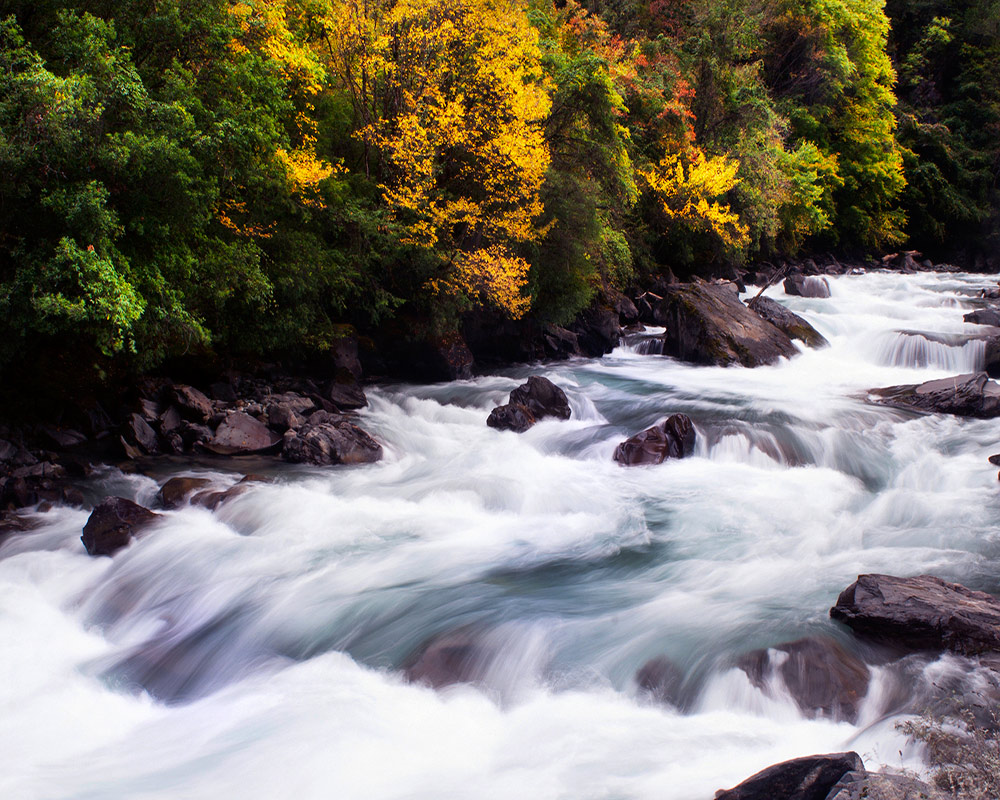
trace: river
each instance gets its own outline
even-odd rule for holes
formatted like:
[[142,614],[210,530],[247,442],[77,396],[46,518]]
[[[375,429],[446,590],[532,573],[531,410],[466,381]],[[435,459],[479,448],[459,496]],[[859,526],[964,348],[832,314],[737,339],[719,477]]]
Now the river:
[[[955,657],[917,660],[904,679],[879,665],[856,723],[805,716],[781,689],[757,689],[733,663],[744,652],[807,636],[831,636],[856,653],[859,645],[827,615],[839,592],[863,572],[929,573],[987,591],[1000,591],[1000,499],[989,455],[999,450],[996,422],[909,414],[866,404],[865,389],[973,371],[983,363],[982,345],[929,340],[903,331],[949,334],[975,331],[961,319],[989,279],[971,274],[873,274],[831,278],[831,299],[787,298],[779,285],[766,293],[808,319],[832,344],[760,369],[695,367],[626,344],[604,358],[535,365],[472,380],[426,386],[388,385],[372,388],[362,424],[385,445],[382,463],[354,468],[271,468],[275,482],[256,484],[215,511],[184,506],[115,558],[89,558],[78,540],[88,512],[62,506],[39,516],[38,530],[6,539],[0,550],[0,797],[44,800],[481,798],[705,800],[769,764],[799,755],[854,749],[869,765],[920,768],[920,753],[895,727],[929,685],[965,668]],[[457,630],[477,630],[492,655],[477,684],[437,690],[405,682],[398,667],[430,637]],[[566,390],[574,413],[569,421],[543,421],[522,436],[485,427],[488,412],[530,373],[544,375]],[[610,457],[620,440],[678,411],[691,415],[699,435],[694,457],[649,468],[621,468]],[[162,463],[155,478],[106,470],[87,487],[93,498],[116,492],[150,505],[166,474],[203,474],[228,484],[240,477],[218,465]],[[679,708],[657,704],[636,689],[635,671],[658,654],[668,656],[684,676]],[[911,699],[899,702],[900,679]]]

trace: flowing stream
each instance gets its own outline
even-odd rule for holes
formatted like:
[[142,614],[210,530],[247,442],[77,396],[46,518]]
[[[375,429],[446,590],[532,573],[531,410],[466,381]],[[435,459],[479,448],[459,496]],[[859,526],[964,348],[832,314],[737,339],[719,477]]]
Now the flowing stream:
[[[32,800],[485,798],[702,800],[777,761],[813,753],[857,749],[869,766],[920,767],[920,753],[895,727],[935,682],[968,671],[959,658],[916,659],[903,677],[879,663],[855,723],[804,714],[781,686],[756,687],[735,664],[741,654],[807,636],[829,636],[864,657],[862,647],[827,615],[839,592],[863,572],[929,573],[987,591],[1000,591],[1000,495],[987,456],[998,451],[997,422],[908,414],[865,404],[865,389],[973,371],[983,364],[982,344],[952,335],[982,330],[962,322],[984,276],[873,274],[831,278],[831,299],[787,298],[779,285],[766,293],[808,319],[832,345],[761,369],[694,367],[654,354],[634,340],[601,359],[545,364],[449,384],[374,387],[361,424],[384,443],[386,459],[372,466],[319,469],[272,466],[273,483],[256,484],[215,511],[183,506],[115,558],[90,558],[78,540],[87,512],[61,506],[38,516],[40,527],[0,544],[0,797]],[[437,690],[405,682],[399,667],[428,639],[455,631],[477,631],[492,655],[478,683]],[[488,412],[529,374],[544,374],[567,391],[574,414],[568,422],[543,421],[522,436],[485,427]],[[691,415],[699,435],[694,457],[653,467],[622,469],[610,458],[617,442],[677,411]],[[171,474],[202,474],[228,485],[260,464],[160,462],[155,478],[107,470],[87,487],[94,499],[115,492],[152,505],[159,483]],[[637,689],[634,674],[650,657],[669,657],[683,677],[678,708],[656,703]]]

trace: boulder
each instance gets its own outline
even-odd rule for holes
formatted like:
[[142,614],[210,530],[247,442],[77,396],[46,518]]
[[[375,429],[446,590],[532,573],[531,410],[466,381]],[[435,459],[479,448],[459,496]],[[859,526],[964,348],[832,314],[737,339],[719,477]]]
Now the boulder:
[[546,357],[556,359],[566,359],[570,357],[582,355],[577,334],[565,328],[553,325],[547,325],[542,329],[541,336],[542,348]]
[[171,405],[159,416],[159,427],[161,434],[166,435],[176,431],[180,428],[183,422],[180,412],[176,406]]
[[159,490],[158,497],[162,506],[167,509],[173,509],[181,504],[184,498],[211,483],[210,479],[187,476],[177,476],[169,479]]
[[658,656],[649,660],[636,672],[635,681],[642,692],[657,702],[673,706],[679,705],[681,687],[683,682],[683,674],[678,666],[666,656]]
[[208,490],[199,492],[192,497],[191,501],[192,505],[200,506],[208,509],[214,511],[225,502],[241,495],[248,491],[249,487],[245,484],[241,482],[224,490]]
[[829,616],[844,623],[856,632],[874,639],[916,650],[950,650],[966,655],[1000,651],[1000,601],[992,596],[927,575],[905,578],[879,574],[864,574],[840,594]]
[[227,382],[218,382],[213,384],[209,387],[212,397],[217,401],[228,404],[234,403],[238,400],[238,396],[232,384]]
[[202,447],[213,438],[213,431],[206,425],[184,421],[179,429],[179,435],[181,436],[184,446],[189,449],[196,446]]
[[159,440],[156,433],[143,417],[136,413],[132,413],[126,420],[123,427],[123,441],[132,447],[126,447],[126,453],[131,457],[135,457],[135,447],[139,450],[139,454],[156,454],[160,452]]
[[667,288],[665,297],[655,308],[655,322],[666,327],[664,354],[695,363],[721,365],[741,364],[748,367],[774,363],[780,358],[794,356],[798,351],[786,334],[747,308],[731,290],[721,285],[699,282],[690,284],[673,284]]
[[849,653],[834,640],[826,638],[806,638],[773,647],[749,652],[739,659],[738,664],[757,688],[764,689],[778,681],[784,685],[805,715],[814,717],[821,716],[855,723],[860,705],[867,692],[870,679],[870,670],[864,662]]
[[962,416],[989,418],[1000,416],[1000,385],[990,380],[986,372],[965,374],[918,384],[895,386],[870,390],[870,400],[877,404],[925,413],[947,413]]
[[854,752],[807,756],[780,763],[755,774],[732,789],[716,792],[715,800],[825,800],[834,786],[849,772],[860,772],[864,770],[863,762],[858,754]]
[[509,399],[510,403],[520,404],[526,407],[536,419],[542,419],[548,417],[555,417],[563,420],[571,418],[571,411],[567,397],[563,390],[546,378],[539,376],[530,376],[526,382],[512,390]]
[[788,295],[810,298],[829,298],[831,294],[828,280],[823,277],[796,275],[791,275],[783,281],[783,288]]
[[990,307],[988,308],[978,309],[967,314],[965,314],[963,318],[965,322],[982,325],[993,326],[1000,326],[1000,309]]
[[535,424],[537,420],[528,408],[521,404],[509,403],[494,408],[487,419],[487,426],[500,430],[508,430],[517,433],[523,433]]
[[294,408],[287,404],[282,403],[280,404],[273,404],[268,407],[267,412],[269,427],[275,431],[282,434],[289,429],[296,430],[303,426],[306,422],[305,418],[296,412]]
[[361,386],[356,383],[347,383],[335,381],[326,386],[324,392],[325,397],[340,411],[356,410],[365,407],[368,403],[367,398]]
[[134,536],[161,516],[140,505],[121,497],[107,497],[94,509],[83,529],[82,541],[89,555],[110,555],[127,545]]
[[85,435],[75,430],[52,426],[42,426],[42,432],[51,444],[60,449],[67,449],[75,447],[86,442],[87,438]]
[[330,347],[330,355],[335,372],[339,374],[350,374],[356,383],[362,379],[362,367],[359,356],[358,338],[353,335],[344,335],[334,340]]
[[615,461],[625,466],[660,464],[668,458],[683,458],[693,453],[696,437],[695,430],[690,418],[683,414],[674,414],[661,423],[650,428],[628,439],[617,446],[613,456]]
[[578,346],[583,355],[590,357],[598,358],[612,351],[619,344],[621,333],[621,327],[618,313],[610,307],[595,305],[582,312],[570,326],[570,330],[576,334]]
[[204,422],[210,418],[213,412],[212,404],[208,397],[200,391],[188,385],[176,385],[171,388],[169,393],[173,402],[178,408],[182,416],[194,422]]
[[862,771],[852,771],[845,774],[830,791],[826,800],[893,800],[943,800],[952,796],[943,794],[929,785],[911,776],[888,773],[874,773]]
[[382,447],[367,432],[343,419],[313,424],[311,416],[309,424],[296,432],[290,431],[285,434],[282,453],[284,459],[293,463],[305,463],[319,465],[374,463],[382,458]]
[[791,311],[773,299],[760,295],[749,302],[747,306],[762,318],[782,331],[792,339],[797,339],[814,348],[825,347],[830,343],[804,319]]
[[243,412],[234,412],[228,416],[218,428],[213,438],[203,445],[208,451],[221,455],[247,454],[263,452],[277,447],[282,441],[281,437],[269,430],[263,423]]
[[18,452],[18,448],[15,445],[8,441],[0,439],[0,464],[5,464],[13,461]]

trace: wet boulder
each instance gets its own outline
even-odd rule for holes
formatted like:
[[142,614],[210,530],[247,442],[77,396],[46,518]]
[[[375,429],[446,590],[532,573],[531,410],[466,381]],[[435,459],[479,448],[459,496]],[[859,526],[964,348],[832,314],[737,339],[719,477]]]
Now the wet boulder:
[[963,320],[969,323],[991,326],[1000,326],[1000,309],[989,307],[988,308],[978,309],[964,315]]
[[635,679],[637,686],[647,697],[665,705],[678,706],[680,701],[680,694],[683,681],[683,674],[678,666],[666,656],[658,656],[649,660],[636,672]]
[[864,662],[849,653],[834,640],[826,638],[807,638],[751,652],[738,659],[738,665],[758,689],[765,689],[777,681],[784,685],[805,715],[818,716],[856,722],[859,707],[867,692],[870,680],[870,670]]
[[163,508],[170,509],[178,507],[186,497],[207,486],[212,482],[208,479],[189,476],[178,476],[169,479],[160,489],[158,493],[158,498]]
[[493,409],[487,419],[487,426],[500,430],[508,430],[517,433],[523,433],[535,424],[537,420],[528,408],[522,404],[508,403]]
[[133,458],[146,454],[152,455],[160,452],[159,440],[155,431],[139,413],[132,413],[126,420],[122,429],[122,444],[128,457]]
[[598,358],[612,351],[619,344],[621,333],[621,327],[618,313],[610,307],[595,305],[582,312],[570,326],[570,330],[576,334],[578,347],[585,356]]
[[269,427],[275,431],[282,434],[289,429],[296,430],[303,426],[306,421],[305,417],[301,416],[291,405],[283,403],[278,404],[273,404],[268,407],[267,412]]
[[522,433],[541,419],[549,417],[565,420],[572,416],[568,400],[563,390],[546,378],[539,376],[531,376],[525,383],[515,388],[511,393],[507,404],[494,408],[486,422],[489,427]]
[[965,374],[918,384],[894,386],[869,390],[872,403],[923,413],[943,413],[982,418],[992,418],[1000,415],[1000,385],[990,380],[986,372]]
[[617,446],[613,456],[615,461],[625,466],[660,464],[668,458],[683,458],[689,456],[694,450],[696,435],[693,424],[688,416],[683,414],[674,414],[661,423],[631,437]]
[[782,331],[792,339],[800,340],[808,346],[816,348],[825,347],[830,343],[804,319],[791,311],[773,299],[760,295],[749,302],[747,306],[762,318]]
[[655,322],[667,328],[663,353],[693,363],[727,366],[735,364],[751,367],[774,363],[780,358],[794,356],[799,352],[786,334],[747,308],[732,290],[720,284],[697,282],[689,284],[673,284],[667,287],[664,299],[655,307]]
[[436,689],[455,684],[473,682],[483,677],[487,666],[494,654],[491,648],[485,646],[476,630],[467,628],[445,634],[430,640],[409,657],[403,665],[404,676],[410,682],[423,684]]
[[854,752],[807,756],[780,763],[755,774],[732,789],[715,792],[715,800],[826,800],[830,792],[847,773],[864,771],[862,759]]
[[123,497],[107,497],[95,508],[83,529],[82,541],[89,555],[110,555],[127,545],[134,536],[161,516]]
[[355,382],[334,381],[325,386],[324,395],[340,412],[360,409],[368,405],[367,398],[361,386]]
[[916,650],[949,650],[966,655],[1000,651],[1000,601],[993,596],[927,575],[905,578],[879,574],[864,574],[840,594],[829,616],[842,622],[858,633],[874,639]]
[[365,431],[344,419],[338,419],[327,413],[327,421],[312,423],[313,418],[320,419],[317,411],[307,425],[297,431],[287,431],[283,442],[282,457],[291,463],[303,463],[326,466],[340,464],[349,465],[378,462],[382,457],[382,446]]
[[787,295],[809,298],[829,298],[831,294],[829,283],[825,277],[793,275],[783,280],[783,287]]
[[216,431],[212,439],[203,445],[208,451],[221,455],[249,454],[263,452],[277,447],[282,441],[281,437],[269,430],[263,423],[243,412],[234,412],[228,416]]

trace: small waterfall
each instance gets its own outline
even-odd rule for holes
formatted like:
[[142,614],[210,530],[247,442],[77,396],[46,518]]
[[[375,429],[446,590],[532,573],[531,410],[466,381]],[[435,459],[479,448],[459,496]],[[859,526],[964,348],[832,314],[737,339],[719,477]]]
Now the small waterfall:
[[875,342],[873,349],[877,363],[887,366],[918,368],[933,368],[962,373],[982,370],[985,360],[985,340],[978,338],[971,338],[958,334],[943,334],[902,331],[883,334]]

